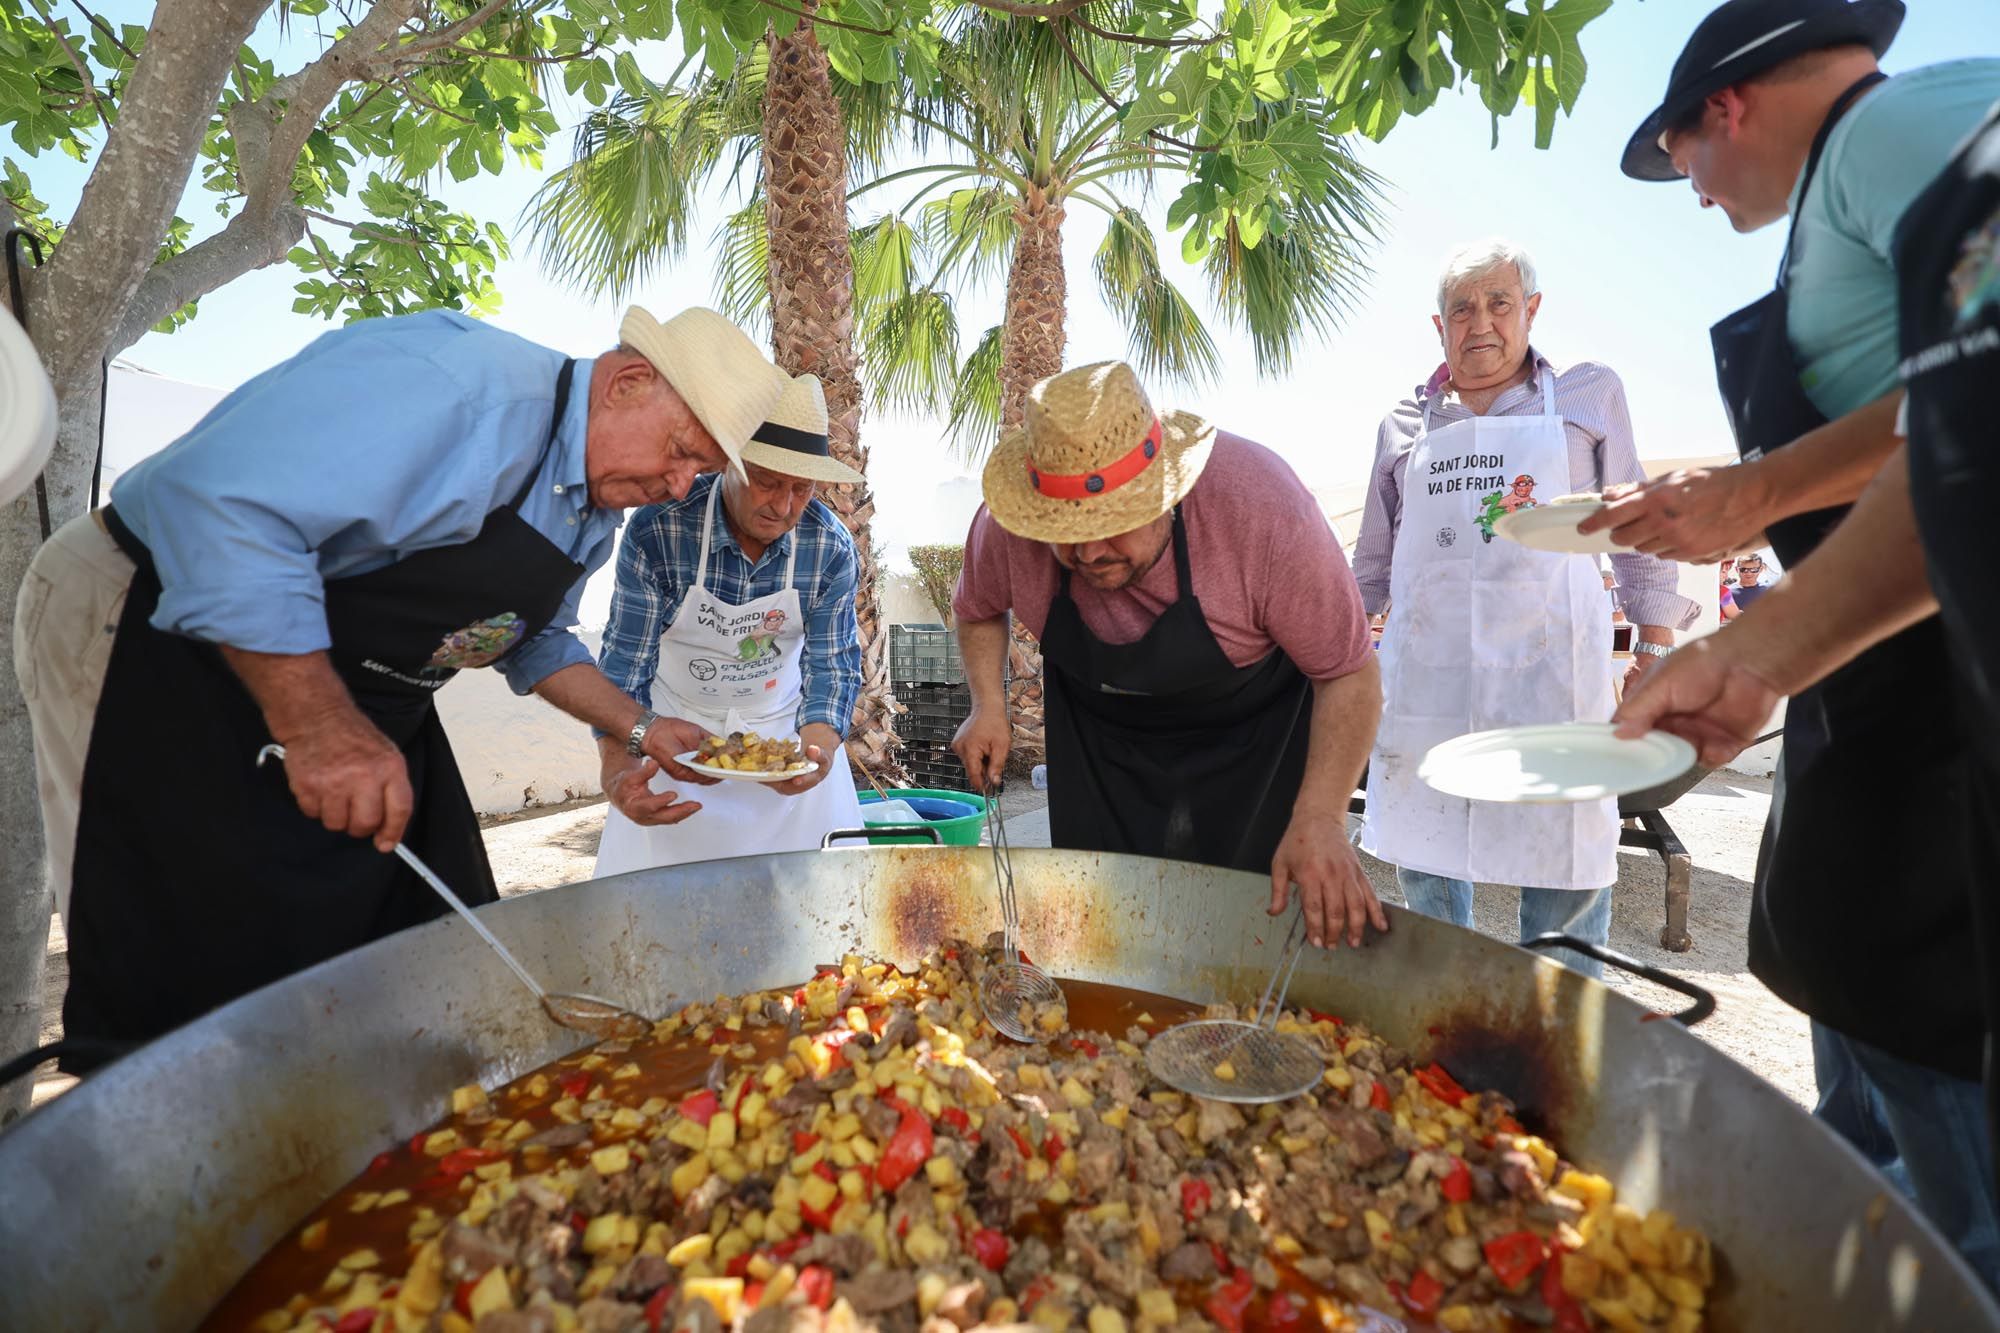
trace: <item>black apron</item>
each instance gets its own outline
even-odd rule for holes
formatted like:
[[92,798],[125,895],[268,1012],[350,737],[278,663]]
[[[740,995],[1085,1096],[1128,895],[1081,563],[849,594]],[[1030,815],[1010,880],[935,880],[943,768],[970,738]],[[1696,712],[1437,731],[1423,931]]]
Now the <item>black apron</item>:
[[[259,708],[215,645],[151,627],[161,587],[148,550],[108,508],[105,525],[137,566],[112,649],[83,776],[68,931],[70,980],[64,1006],[65,1035],[114,1042],[147,1041],[269,982],[450,910],[402,861],[301,814],[280,765],[256,767],[258,750],[272,739]],[[540,459],[517,494],[467,543],[418,551],[385,567],[324,583],[331,660],[361,711],[405,753],[415,802],[404,840],[471,905],[498,898],[475,814],[434,706],[434,693],[461,667],[488,664],[550,623],[584,568],[522,519],[517,510],[541,475]],[[566,407],[575,362],[566,360],[557,380],[545,460]],[[80,1073],[98,1061],[65,1059],[65,1068]]]
[[[1934,620],[1891,638],[1788,701],[1781,798],[1773,807],[1758,858],[1749,929],[1750,970],[1780,997],[1837,1031],[1899,1056],[1966,1079],[1979,1077],[1983,1028],[1967,904],[1962,801],[1966,778],[1942,633]],[[1748,460],[1786,445],[1827,422],[1805,393],[1787,331],[1786,275],[1802,212],[1827,138],[1854,98],[1885,76],[1877,72],[1855,83],[1832,107],[1809,153],[1777,287],[1763,299],[1717,323],[1711,331],[1718,380],[1740,453]],[[1787,568],[1804,559],[1848,511],[1843,506],[1789,517],[1770,525],[1770,543]]]
[[2000,525],[1993,522],[1991,497],[2000,492],[2000,433],[1992,409],[1992,389],[2000,370],[2000,107],[1995,108],[1934,184],[1912,203],[1899,224],[1896,241],[1902,369],[1908,392],[1908,452],[1913,505],[1951,654],[1969,741],[1971,784],[1966,824],[1971,864],[1969,899],[1981,953],[1989,1037],[1987,1080],[1989,1132],[2000,1136],[2000,1059],[1990,1035],[2000,1020],[2000,577]]
[[1136,853],[1268,874],[1306,770],[1313,684],[1279,648],[1247,667],[1234,667],[1214,637],[1192,587],[1184,522],[1175,508],[1171,542],[1180,595],[1136,642],[1109,644],[1089,632],[1070,593],[1070,571],[1064,567],[1041,640],[1052,845],[1065,848]]

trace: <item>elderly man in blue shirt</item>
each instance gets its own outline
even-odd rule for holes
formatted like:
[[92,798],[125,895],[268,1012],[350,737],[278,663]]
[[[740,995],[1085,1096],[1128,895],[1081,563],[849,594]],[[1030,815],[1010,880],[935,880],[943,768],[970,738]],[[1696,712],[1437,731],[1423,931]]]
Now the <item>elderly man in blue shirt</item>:
[[862,674],[855,600],[857,561],[853,540],[835,513],[814,496],[816,483],[860,483],[861,475],[830,456],[826,408],[818,379],[799,376],[742,450],[743,472],[702,479],[683,497],[636,512],[621,542],[611,614],[599,663],[607,676],[640,703],[724,735],[742,731],[780,739],[796,733],[815,770],[781,783],[728,782],[708,790],[700,802],[680,802],[654,760],[631,757],[617,737],[600,735],[606,792],[611,802],[597,860],[597,875],[745,854],[816,849],[827,831],[861,826],[860,806],[842,744],[861,690]]
[[[404,840],[474,904],[498,896],[473,812],[432,698],[457,669],[495,664],[518,693],[533,692],[694,782],[672,759],[701,739],[694,723],[656,717],[602,675],[572,632],[584,578],[609,558],[624,509],[686,494],[699,474],[733,466],[789,382],[739,330],[709,310],[689,310],[662,324],[636,307],[625,315],[617,349],[582,362],[448,311],[369,321],[329,334],[231,393],[189,433],[118,480],[107,507],[67,524],[38,553],[24,578],[14,651],[34,730],[52,884],[70,941],[65,1036],[94,1048],[65,1056],[65,1067],[86,1068],[119,1044],[147,1040],[283,975],[436,915],[444,906],[389,850]],[[256,766],[260,747],[275,740],[289,752],[283,769]]]

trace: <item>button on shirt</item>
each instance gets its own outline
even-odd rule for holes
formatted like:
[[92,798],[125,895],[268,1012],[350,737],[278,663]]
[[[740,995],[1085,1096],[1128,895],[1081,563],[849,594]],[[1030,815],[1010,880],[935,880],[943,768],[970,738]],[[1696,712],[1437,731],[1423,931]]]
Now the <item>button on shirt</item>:
[[[584,453],[592,361],[578,360],[563,420],[549,440],[560,354],[452,311],[368,320],[329,334],[230,393],[189,433],[120,477],[110,496],[117,513],[153,556],[164,589],[151,622],[158,629],[257,652],[298,655],[328,649],[323,583],[386,566],[420,550],[470,542],[492,511],[509,503],[534,471],[519,517],[590,572],[608,561],[623,514],[590,507]],[[496,663],[517,694],[564,666],[592,660],[573,632],[584,578],[577,580],[550,625]]]
[[[822,723],[844,736],[850,727],[861,687],[861,658],[855,600],[858,567],[852,537],[828,505],[816,499],[807,504],[795,529],[769,545],[754,563],[748,558],[719,510],[710,538],[706,586],[720,600],[737,605],[782,591],[793,544],[799,544],[793,583],[799,590],[806,626],[798,725]],[[701,559],[700,540],[708,497],[719,478],[709,476],[698,479],[685,499],[637,509],[618,551],[617,577],[599,664],[605,675],[641,705],[651,707],[661,639],[693,583]]]
[[[1599,490],[1608,485],[1647,479],[1639,460],[1621,380],[1607,365],[1585,361],[1559,370],[1532,348],[1529,356],[1537,371],[1546,366],[1553,371],[1555,394],[1567,437],[1571,491]],[[1405,400],[1381,423],[1353,565],[1368,614],[1379,614],[1388,607],[1393,549],[1402,514],[1402,493],[1410,455],[1423,431],[1423,403],[1430,394],[1444,392],[1435,379],[1414,398]],[[1634,551],[1609,557],[1618,587],[1618,607],[1636,625],[1687,628],[1699,617],[1699,605],[1678,593],[1678,572],[1672,563]],[[1490,406],[1489,416],[1536,415],[1543,411],[1537,374],[1502,393]],[[1432,404],[1430,421],[1435,429],[1473,415],[1453,393]]]

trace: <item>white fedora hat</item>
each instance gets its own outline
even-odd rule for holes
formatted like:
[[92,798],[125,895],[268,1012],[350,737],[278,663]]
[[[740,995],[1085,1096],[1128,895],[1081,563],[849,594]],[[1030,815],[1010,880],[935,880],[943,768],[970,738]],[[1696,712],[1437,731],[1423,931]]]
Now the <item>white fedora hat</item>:
[[792,379],[767,418],[753,433],[741,452],[741,461],[789,476],[838,484],[861,484],[865,479],[861,473],[830,456],[827,412],[821,383],[815,375],[803,374]]
[[635,305],[627,311],[620,325],[620,342],[645,357],[660,372],[723,450],[732,468],[741,475],[743,447],[774,406],[790,381],[742,330],[715,311],[698,307],[686,309],[663,323]]

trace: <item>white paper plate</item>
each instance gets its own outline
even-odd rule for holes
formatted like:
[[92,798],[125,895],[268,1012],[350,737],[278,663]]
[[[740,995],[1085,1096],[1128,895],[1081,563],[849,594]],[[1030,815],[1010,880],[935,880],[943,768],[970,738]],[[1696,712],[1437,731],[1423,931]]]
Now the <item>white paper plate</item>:
[[707,765],[697,761],[697,752],[687,752],[676,756],[676,761],[700,775],[727,780],[736,780],[763,783],[780,783],[816,772],[819,765],[808,760],[803,766],[780,772],[763,772],[728,769]]
[[47,462],[56,435],[57,413],[53,392],[32,344],[4,306],[0,306],[0,505],[8,504],[28,490]]
[[1525,804],[1559,804],[1601,799],[1646,790],[1678,777],[1696,764],[1696,753],[1688,741],[1658,730],[1636,740],[1619,739],[1610,723],[1573,723],[1506,728],[1461,736],[1432,747],[1419,766],[1418,777],[1437,791],[1464,799]]
[[1587,502],[1540,505],[1508,514],[1495,521],[1492,529],[1496,535],[1533,549],[1568,554],[1608,554],[1629,549],[1612,542],[1610,529],[1587,534],[1577,533],[1577,525],[1606,506],[1603,500]]

